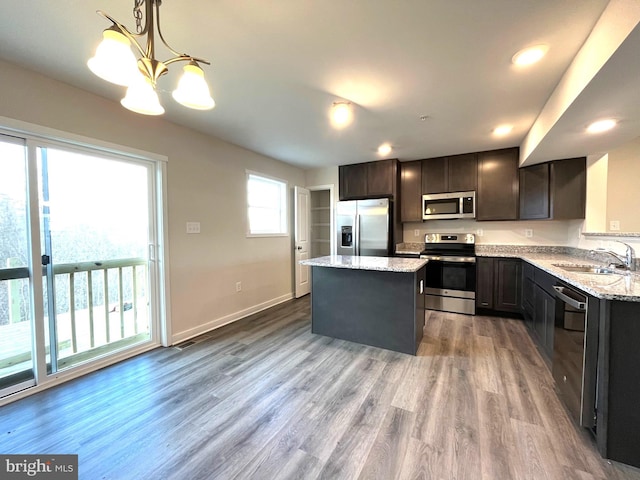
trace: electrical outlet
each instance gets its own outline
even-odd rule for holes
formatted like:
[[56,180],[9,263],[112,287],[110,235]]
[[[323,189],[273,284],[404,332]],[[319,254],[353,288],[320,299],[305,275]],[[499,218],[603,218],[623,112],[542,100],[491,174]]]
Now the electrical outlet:
[[236,282],[236,292],[240,292],[242,289],[242,287],[241,282]]
[[476,233],[478,237],[482,237],[483,235],[483,229],[477,229],[477,232]]
[[533,229],[525,229],[525,237],[530,238],[534,237],[533,236]]
[[414,231],[414,235],[415,237],[419,237],[420,233],[419,229],[415,229]]
[[186,233],[189,234],[199,234],[200,232],[200,222],[187,222],[186,225]]
[[611,220],[610,223],[610,230],[613,231],[619,231],[620,229],[620,224],[619,220]]

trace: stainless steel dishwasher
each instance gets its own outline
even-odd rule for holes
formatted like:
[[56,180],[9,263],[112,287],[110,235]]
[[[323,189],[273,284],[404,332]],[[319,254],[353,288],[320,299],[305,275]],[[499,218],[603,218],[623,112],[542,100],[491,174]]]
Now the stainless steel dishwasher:
[[556,300],[556,310],[554,332],[554,344],[552,364],[552,370],[558,392],[571,414],[580,425],[591,429],[595,427],[597,368],[597,325],[590,325],[587,313],[588,309],[589,299],[587,295],[564,284],[558,284],[554,286]]

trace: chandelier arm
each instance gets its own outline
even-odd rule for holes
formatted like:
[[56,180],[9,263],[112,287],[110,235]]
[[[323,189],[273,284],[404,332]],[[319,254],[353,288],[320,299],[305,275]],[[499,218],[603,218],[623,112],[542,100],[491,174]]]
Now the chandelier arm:
[[136,39],[138,37],[144,35],[148,27],[145,24],[145,28],[142,33],[138,34],[134,34],[130,32],[127,28],[112,17],[104,12],[98,9],[97,13],[113,23],[120,31],[124,35],[133,43],[138,50],[144,57],[145,51]]
[[193,57],[188,55],[179,55],[163,62],[166,65],[181,61],[193,61],[204,64],[208,65],[212,64],[208,61],[197,57]]

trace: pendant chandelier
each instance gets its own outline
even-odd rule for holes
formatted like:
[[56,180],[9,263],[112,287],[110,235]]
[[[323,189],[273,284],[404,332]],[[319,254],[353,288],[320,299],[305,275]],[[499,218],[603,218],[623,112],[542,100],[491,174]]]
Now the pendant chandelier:
[[[136,22],[136,33],[132,33],[124,26],[107,14],[101,11],[97,13],[112,22],[112,26],[103,31],[103,39],[96,50],[95,56],[88,61],[88,67],[95,74],[108,82],[127,87],[126,95],[120,102],[125,108],[138,113],[149,115],[161,115],[165,111],[160,103],[156,89],[156,84],[159,78],[168,72],[168,66],[175,62],[188,62],[183,68],[183,74],[176,89],[172,93],[173,98],[179,103],[189,108],[201,110],[211,110],[215,105],[199,63],[211,64],[206,60],[177,52],[168,45],[161,32],[159,13],[162,0],[134,0],[133,14]],[[175,56],[167,60],[160,61],[155,58],[155,31],[165,47]],[[144,49],[137,39],[146,36],[146,43]],[[137,60],[131,48],[132,44],[139,55]],[[143,4],[145,8],[143,27]]]

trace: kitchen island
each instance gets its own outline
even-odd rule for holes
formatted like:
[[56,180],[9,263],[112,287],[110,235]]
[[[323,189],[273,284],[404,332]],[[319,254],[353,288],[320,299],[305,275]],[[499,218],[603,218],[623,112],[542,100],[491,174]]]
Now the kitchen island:
[[312,332],[318,334],[415,355],[423,335],[424,317],[424,298],[423,291],[426,260],[401,258],[334,255],[305,260],[300,263],[311,267],[311,298]]

